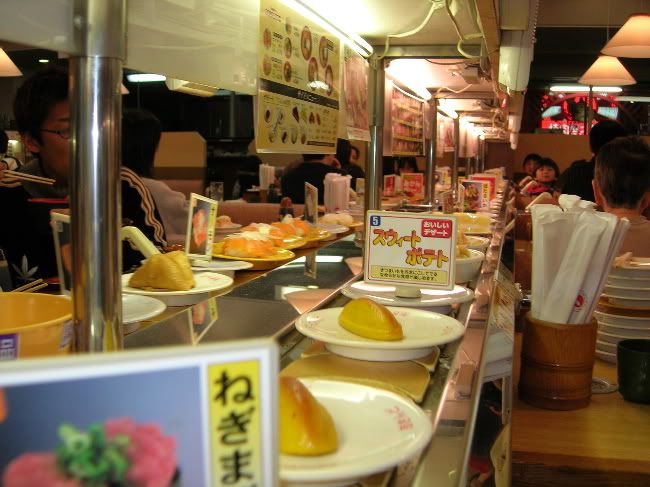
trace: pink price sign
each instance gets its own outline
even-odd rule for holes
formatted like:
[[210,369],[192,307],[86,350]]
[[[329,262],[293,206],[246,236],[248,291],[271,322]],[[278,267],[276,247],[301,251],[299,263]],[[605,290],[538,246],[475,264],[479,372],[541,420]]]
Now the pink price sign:
[[372,283],[392,284],[398,286],[412,286],[445,289],[453,289],[455,281],[455,255],[457,227],[456,217],[444,215],[435,216],[418,213],[367,211],[364,271],[364,281]]

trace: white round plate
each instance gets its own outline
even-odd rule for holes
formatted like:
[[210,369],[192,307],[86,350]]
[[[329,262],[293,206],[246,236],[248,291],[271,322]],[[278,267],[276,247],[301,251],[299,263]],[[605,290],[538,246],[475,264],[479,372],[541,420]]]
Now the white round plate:
[[353,334],[339,325],[338,318],[343,308],[339,307],[315,311],[301,316],[296,322],[296,329],[306,336],[324,342],[328,350],[335,354],[350,358],[372,361],[401,361],[415,359],[429,354],[433,346],[449,343],[461,337],[465,331],[463,325],[455,319],[444,315],[425,310],[400,307],[388,307],[402,327],[404,338],[398,341],[385,341],[369,339]]
[[630,308],[650,309],[650,299],[628,298],[603,293],[602,296],[608,299],[609,303],[614,306],[618,306]]
[[350,229],[346,226],[338,224],[324,223],[317,223],[315,226],[318,228],[328,232],[332,234],[338,234],[347,232]]
[[617,346],[614,344],[602,341],[597,339],[596,344],[596,350],[598,351],[611,353],[615,355]]
[[631,338],[629,339],[635,338],[650,339],[650,326],[646,328],[640,328],[617,326],[609,324],[605,322],[599,321],[598,324],[598,330],[603,332],[609,334],[620,337]]
[[151,297],[132,294],[122,294],[122,320],[123,324],[128,324],[152,318],[163,312],[167,306],[161,301]]
[[625,277],[615,276],[609,273],[607,280],[607,285],[631,288],[646,288],[650,287],[650,274],[647,278]]
[[300,378],[303,383],[332,416],[337,432],[339,442],[337,451],[328,455],[310,456],[280,455],[280,479],[290,485],[349,485],[369,475],[387,470],[408,460],[416,455],[429,443],[432,433],[431,421],[422,409],[406,398],[388,391],[354,383],[325,380]]
[[650,330],[650,315],[646,317],[636,316],[618,315],[607,313],[597,310],[594,313],[598,322],[621,327],[641,328],[646,327]]
[[207,298],[208,293],[226,288],[232,285],[233,279],[222,274],[209,272],[204,272],[200,273],[194,273],[195,285],[193,289],[186,291],[155,291],[129,287],[128,284],[132,274],[126,274],[122,275],[122,289],[123,293],[141,295],[154,297],[161,300],[169,306],[182,306],[196,303]]
[[650,301],[650,288],[643,288],[639,287],[633,288],[616,286],[607,284],[605,287],[604,292],[611,298],[635,299],[646,300]]
[[595,356],[600,359],[606,362],[612,363],[616,363],[617,362],[617,358],[616,353],[611,353],[603,351],[597,349],[595,352]]
[[467,302],[472,300],[474,296],[474,292],[464,287],[457,285],[450,291],[425,288],[420,288],[421,296],[416,298],[406,298],[395,296],[396,287],[387,285],[366,283],[362,281],[358,281],[342,288],[341,292],[344,296],[354,299],[366,297],[385,305],[403,307],[440,307]]
[[614,267],[610,272],[610,276],[617,278],[633,278],[650,279],[650,258],[632,258],[629,263],[621,267]]
[[232,271],[248,269],[254,266],[251,262],[237,261],[229,261],[213,259],[209,261],[202,261],[201,264],[194,262],[191,269],[196,272],[211,272]]

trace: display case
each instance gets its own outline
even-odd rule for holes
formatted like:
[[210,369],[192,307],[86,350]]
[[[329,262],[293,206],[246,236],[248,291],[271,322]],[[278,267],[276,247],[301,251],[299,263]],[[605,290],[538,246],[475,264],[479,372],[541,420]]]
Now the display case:
[[398,85],[394,80],[386,80],[384,133],[385,145],[384,155],[401,156],[423,156],[425,148],[425,101],[409,93]]

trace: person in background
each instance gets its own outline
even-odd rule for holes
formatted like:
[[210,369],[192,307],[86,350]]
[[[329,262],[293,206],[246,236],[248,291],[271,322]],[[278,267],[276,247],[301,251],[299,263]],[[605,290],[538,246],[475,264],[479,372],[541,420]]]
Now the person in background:
[[391,156],[383,156],[382,163],[382,172],[383,176],[389,175],[398,174],[398,158]]
[[7,170],[17,170],[21,165],[19,160],[11,156],[7,156],[9,139],[5,131],[0,129],[0,180],[2,176],[2,171]]
[[529,153],[524,159],[522,165],[523,170],[523,174],[520,174],[517,180],[517,187],[522,188],[534,179],[537,166],[542,159],[540,155],[536,153]]
[[[57,207],[68,207],[69,161],[71,131],[67,71],[55,65],[35,72],[18,88],[14,102],[14,116],[25,147],[35,156],[33,160],[19,168],[21,172],[55,179],[55,184],[51,185],[22,182],[5,183],[0,180],[0,207],[12,209],[3,213],[3,227],[10,230],[0,232],[0,245],[7,258],[15,285],[39,278],[47,279],[57,275],[56,261],[49,212],[53,207],[52,200]],[[122,190],[122,217],[124,222],[137,227],[157,246],[166,246],[164,230],[151,195],[137,175],[128,169],[121,172]],[[128,245],[123,245],[123,268],[128,269],[140,262],[143,256]]]
[[549,158],[542,158],[537,164],[535,172],[535,179],[531,181],[521,190],[521,194],[525,196],[536,196],[545,192],[549,193],[553,196],[557,196],[557,181],[559,173],[559,169],[555,161]]
[[170,244],[184,243],[187,227],[187,222],[189,203],[184,194],[173,190],[164,182],[153,179],[153,169],[155,156],[161,137],[162,127],[158,118],[147,110],[125,109],[123,113],[122,124],[122,165],[131,170],[140,178],[153,197],[156,206],[161,217],[167,239]]
[[356,147],[352,146],[348,140],[338,138],[337,145],[336,159],[341,163],[341,169],[343,173],[351,176],[351,188],[355,190],[356,184],[356,178],[364,178],[365,176],[363,169],[356,164],[359,158],[359,151]]
[[593,202],[595,198],[592,186],[592,182],[594,175],[595,161],[600,149],[610,141],[618,137],[623,137],[628,135],[627,130],[617,122],[612,120],[605,120],[595,125],[591,130],[589,137],[590,149],[593,155],[589,161],[574,161],[571,166],[562,173],[559,183],[560,189],[562,194],[578,195],[581,199]]
[[335,165],[338,161],[333,154],[303,154],[304,163],[298,165],[285,173],[281,181],[282,195],[291,198],[293,203],[304,204],[304,183],[307,182],[318,188],[318,196],[319,204],[323,204],[324,198],[324,179],[326,174],[331,173],[343,174],[341,170],[337,169]]
[[630,136],[622,138],[618,138],[602,146],[596,158],[594,178],[592,183],[596,201],[607,213],[613,214],[620,218],[629,218],[630,226],[619,253],[631,252],[635,257],[650,257],[650,221],[642,214],[650,205],[650,148],[640,137]]
[[399,157],[397,165],[397,172],[400,176],[405,173],[417,173],[418,171],[417,165],[417,161],[415,157]]

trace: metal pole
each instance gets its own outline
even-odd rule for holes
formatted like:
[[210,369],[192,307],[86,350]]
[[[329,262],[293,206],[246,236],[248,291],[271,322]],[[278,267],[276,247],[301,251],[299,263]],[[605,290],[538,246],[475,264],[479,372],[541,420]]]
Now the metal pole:
[[589,84],[589,88],[588,99],[586,104],[585,115],[585,121],[584,134],[589,135],[591,129],[591,125],[593,114],[591,108],[593,97],[593,86]]
[[371,59],[369,86],[371,92],[369,99],[373,102],[371,118],[370,135],[371,139],[369,144],[368,161],[366,173],[366,184],[364,200],[366,211],[371,210],[381,210],[381,192],[383,184],[383,147],[384,113],[385,79],[384,62],[382,59]]
[[429,142],[427,149],[426,167],[425,174],[425,198],[424,203],[429,205],[432,210],[435,200],[435,185],[436,163],[437,126],[437,99],[433,98],[430,103],[431,111],[431,120],[430,118],[431,128]]
[[469,178],[469,177],[471,173],[472,162],[472,158],[469,156],[465,158],[465,178]]
[[480,162],[480,167],[479,171],[482,172],[485,170],[486,156],[487,143],[485,139],[480,139],[480,149],[481,153]]
[[452,167],[451,176],[451,186],[452,196],[454,207],[458,200],[458,173],[459,159],[460,137],[460,118],[458,117],[453,120],[454,128],[454,146]]
[[72,131],[71,221],[74,318],[78,351],[98,352],[123,348],[121,316],[121,243],[119,230],[121,221],[120,168],[121,100],[122,61],[125,56],[126,0],[76,0],[74,6],[75,41],[81,54],[70,59],[70,94]]

